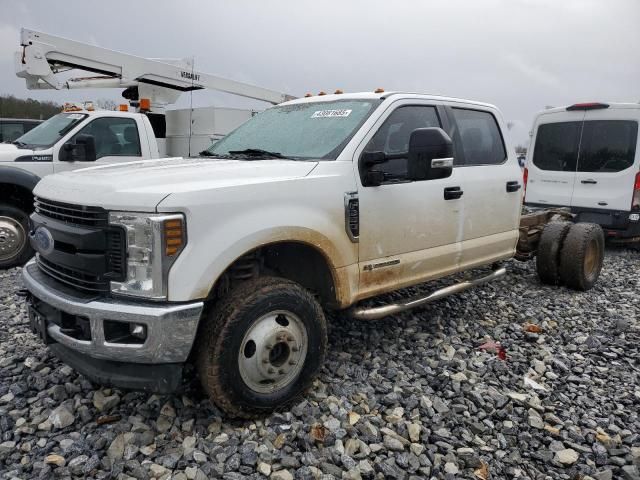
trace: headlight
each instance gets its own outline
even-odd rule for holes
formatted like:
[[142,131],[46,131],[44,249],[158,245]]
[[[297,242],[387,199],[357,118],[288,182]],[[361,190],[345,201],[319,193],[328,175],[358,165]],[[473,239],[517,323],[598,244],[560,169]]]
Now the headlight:
[[126,233],[127,260],[126,279],[121,282],[110,282],[111,293],[134,296],[157,300],[167,299],[167,280],[169,269],[186,244],[186,235],[185,220],[183,214],[150,214],[126,212],[110,212],[109,221],[111,225],[123,227]]

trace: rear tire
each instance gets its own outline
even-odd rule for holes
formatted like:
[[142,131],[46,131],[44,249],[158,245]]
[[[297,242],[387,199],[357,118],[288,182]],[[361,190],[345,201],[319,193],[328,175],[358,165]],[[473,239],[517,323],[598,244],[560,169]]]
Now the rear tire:
[[28,236],[29,228],[29,214],[20,208],[9,204],[4,204],[0,203],[0,270],[22,265],[35,254],[30,245]]
[[320,306],[311,293],[292,281],[271,277],[259,277],[241,284],[218,302],[204,322],[197,346],[196,366],[204,389],[215,404],[230,416],[249,418],[266,413],[294,399],[308,388],[323,364],[327,345],[327,332],[325,316]]
[[567,287],[577,290],[585,291],[591,289],[598,279],[604,261],[604,235],[602,229],[599,225],[590,223],[578,223],[571,226],[562,246],[560,257],[560,278]]
[[542,283],[550,285],[558,285],[560,282],[560,274],[559,270],[560,258],[560,252],[566,236],[572,224],[569,222],[552,222],[545,226],[541,235],[537,251],[536,264],[538,276]]

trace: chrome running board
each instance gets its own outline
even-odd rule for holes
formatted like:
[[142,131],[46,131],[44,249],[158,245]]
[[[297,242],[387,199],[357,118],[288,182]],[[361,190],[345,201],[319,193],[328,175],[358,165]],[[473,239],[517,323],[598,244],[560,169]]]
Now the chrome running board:
[[500,267],[495,270],[490,274],[476,279],[464,281],[450,286],[439,289],[423,297],[415,297],[402,303],[394,303],[377,307],[355,307],[350,310],[350,315],[354,318],[360,320],[376,320],[427,304],[432,302],[469,289],[497,279],[506,275],[506,268]]

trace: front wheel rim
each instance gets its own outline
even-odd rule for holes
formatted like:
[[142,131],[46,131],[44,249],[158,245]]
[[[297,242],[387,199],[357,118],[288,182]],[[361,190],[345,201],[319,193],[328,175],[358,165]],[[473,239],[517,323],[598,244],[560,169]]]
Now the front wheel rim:
[[0,261],[7,261],[17,256],[23,250],[26,240],[26,233],[23,226],[20,222],[13,218],[5,216],[0,216]]
[[288,386],[297,378],[303,368],[307,352],[308,339],[306,327],[297,315],[285,310],[277,310],[262,316],[253,323],[244,335],[238,355],[238,364],[241,377],[244,382],[250,389],[260,393],[272,393]]

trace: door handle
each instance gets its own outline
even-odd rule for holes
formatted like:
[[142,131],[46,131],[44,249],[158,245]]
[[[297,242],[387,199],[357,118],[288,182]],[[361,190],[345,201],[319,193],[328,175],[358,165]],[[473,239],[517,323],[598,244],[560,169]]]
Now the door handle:
[[584,184],[597,184],[597,181],[592,179],[588,179],[586,180],[582,180],[581,183]]
[[521,187],[521,184],[517,181],[508,181],[506,184],[506,191],[509,192],[514,192],[518,191]]
[[448,187],[444,188],[444,199],[447,200],[459,199],[463,194],[463,192],[458,185],[455,187]]

